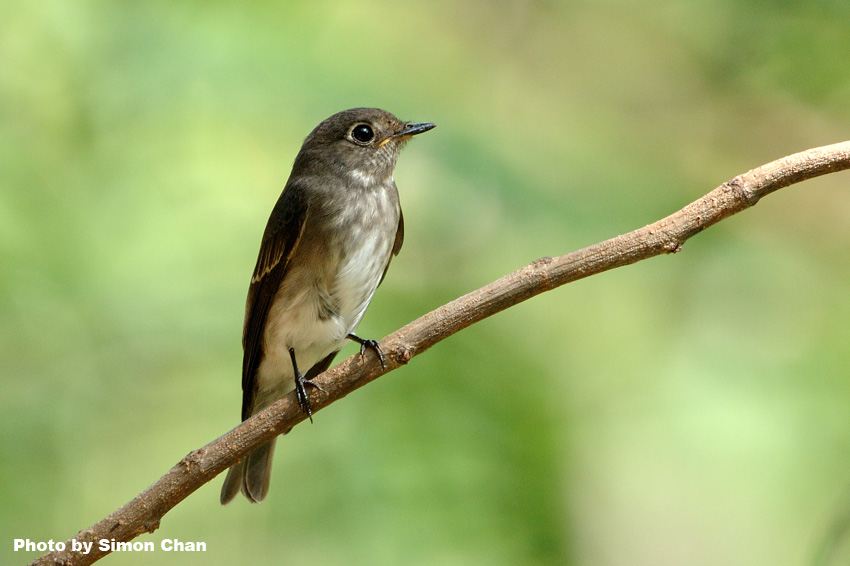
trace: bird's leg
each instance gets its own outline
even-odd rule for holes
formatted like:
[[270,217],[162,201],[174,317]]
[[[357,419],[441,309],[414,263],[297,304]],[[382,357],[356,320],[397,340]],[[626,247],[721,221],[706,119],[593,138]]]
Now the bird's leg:
[[347,338],[360,344],[360,352],[361,358],[365,358],[365,353],[367,349],[373,350],[380,362],[383,369],[386,369],[383,353],[378,341],[369,339],[363,339],[353,334],[348,334]]
[[307,379],[302,375],[297,366],[294,349],[289,347],[289,352],[294,372],[295,385],[297,400],[300,408],[308,417],[312,424],[312,411],[309,398],[306,392],[305,386],[310,385],[323,392],[326,392],[322,387],[312,381]]

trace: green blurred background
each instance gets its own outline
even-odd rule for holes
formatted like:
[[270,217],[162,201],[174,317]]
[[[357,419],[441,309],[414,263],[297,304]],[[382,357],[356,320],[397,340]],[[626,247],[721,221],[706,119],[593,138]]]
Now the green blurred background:
[[[406,240],[358,333],[378,339],[431,309],[544,255],[559,255],[652,222],[704,194],[728,178],[783,155],[850,138],[850,10],[844,2],[709,1],[587,2],[528,1],[94,2],[4,0],[0,7],[0,419],[0,563],[25,563],[39,553],[12,553],[12,538],[65,540],[125,503],[188,453],[237,425],[240,408],[241,327],[245,294],[265,223],[303,138],[318,122],[338,110],[363,105],[384,107],[406,120],[435,121],[440,127],[408,145],[396,172],[406,219]],[[786,189],[688,242],[680,255],[658,258],[558,289],[468,329],[327,410],[279,442],[270,498],[260,506],[218,504],[219,477],[179,505],[146,540],[206,541],[207,553],[112,554],[103,564],[519,565],[787,565],[812,563],[834,523],[850,506],[850,322],[850,178],[845,172]],[[847,563],[847,542],[841,537],[827,563]]]

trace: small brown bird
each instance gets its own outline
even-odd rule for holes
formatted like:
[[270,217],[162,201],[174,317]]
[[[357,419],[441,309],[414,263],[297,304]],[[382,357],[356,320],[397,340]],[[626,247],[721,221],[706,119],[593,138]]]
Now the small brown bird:
[[[398,254],[403,240],[403,219],[393,174],[399,151],[412,136],[433,129],[434,123],[404,123],[388,112],[373,108],[356,108],[337,113],[319,124],[305,140],[294,162],[291,175],[268,220],[248,292],[243,332],[242,411],[243,421],[295,389],[300,407],[311,418],[312,412],[305,386],[312,385],[311,379],[327,369],[348,338],[361,344],[361,356],[370,347],[384,363],[376,341],[362,339],[353,334],[388,268],[392,256]],[[267,496],[275,439],[254,451],[229,470],[221,492],[221,504],[229,503],[240,490],[252,502],[260,502]]]

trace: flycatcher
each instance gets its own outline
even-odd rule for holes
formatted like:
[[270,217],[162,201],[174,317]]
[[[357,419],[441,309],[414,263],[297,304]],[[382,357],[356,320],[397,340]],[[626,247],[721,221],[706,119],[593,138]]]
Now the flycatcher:
[[[393,173],[400,150],[411,137],[436,127],[432,123],[404,123],[386,111],[372,108],[356,108],[337,113],[319,124],[305,140],[294,162],[292,172],[272,212],[263,235],[258,258],[249,287],[243,331],[242,417],[244,421],[295,389],[300,408],[311,418],[312,412],[306,386],[318,387],[310,380],[327,369],[348,338],[359,343],[362,356],[368,347],[374,351],[383,365],[383,357],[376,341],[362,339],[353,334],[389,266],[391,257],[398,254],[403,242],[403,219]],[[267,496],[275,439],[248,455],[228,471],[221,493],[221,504],[229,503],[240,490],[250,502],[260,502]]]

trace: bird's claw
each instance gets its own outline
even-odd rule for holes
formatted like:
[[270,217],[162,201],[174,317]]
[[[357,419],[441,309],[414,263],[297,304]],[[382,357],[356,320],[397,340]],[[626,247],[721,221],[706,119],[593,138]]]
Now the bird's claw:
[[306,379],[302,375],[297,374],[295,379],[296,389],[296,395],[299,406],[303,412],[307,415],[312,424],[312,407],[306,390],[306,386],[311,386],[326,394],[326,391],[323,387],[311,380]]
[[365,353],[367,349],[371,349],[376,355],[380,362],[382,369],[386,368],[385,362],[382,350],[377,340],[365,340],[360,346],[360,354],[361,358],[365,358]]
[[378,341],[370,339],[363,339],[353,334],[349,334],[348,338],[360,344],[360,358],[365,360],[365,354],[368,349],[371,349],[376,355],[380,362],[382,369],[386,369],[385,361],[383,352]]

